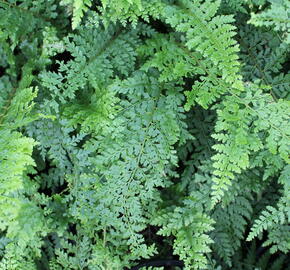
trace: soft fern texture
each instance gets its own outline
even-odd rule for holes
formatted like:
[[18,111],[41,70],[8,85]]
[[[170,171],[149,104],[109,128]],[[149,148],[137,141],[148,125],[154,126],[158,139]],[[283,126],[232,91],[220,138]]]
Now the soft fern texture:
[[166,269],[173,261],[187,270],[211,269],[268,270],[289,270],[290,232],[290,77],[289,69],[290,33],[289,1],[285,0],[74,0],[19,0],[0,0],[0,270],[93,270]]

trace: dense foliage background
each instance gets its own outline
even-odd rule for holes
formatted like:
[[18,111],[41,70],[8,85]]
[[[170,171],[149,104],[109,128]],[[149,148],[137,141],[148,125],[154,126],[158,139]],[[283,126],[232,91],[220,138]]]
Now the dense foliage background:
[[0,270],[70,269],[105,270],[127,269],[150,260],[178,260],[184,264],[186,269],[210,269],[266,270],[289,269],[290,231],[290,76],[289,72],[290,28],[290,0],[79,0],[0,0]]

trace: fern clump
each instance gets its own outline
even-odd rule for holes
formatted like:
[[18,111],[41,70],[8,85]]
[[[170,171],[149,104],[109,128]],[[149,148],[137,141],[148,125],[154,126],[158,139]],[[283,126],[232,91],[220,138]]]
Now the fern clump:
[[208,0],[91,0],[31,1],[0,0],[0,232],[0,270],[40,269],[51,270],[70,269],[81,270],[164,269],[169,266],[179,269],[252,269],[289,269],[290,233],[290,147],[289,0],[218,1]]

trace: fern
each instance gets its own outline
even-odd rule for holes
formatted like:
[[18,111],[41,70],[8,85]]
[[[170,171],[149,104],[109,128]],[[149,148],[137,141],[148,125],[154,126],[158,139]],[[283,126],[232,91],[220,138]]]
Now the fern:
[[166,17],[166,22],[168,23],[178,31],[186,33],[186,41],[185,45],[190,49],[194,49],[199,52],[205,57],[211,56],[210,58],[214,66],[215,66],[220,70],[222,78],[228,83],[232,83],[234,88],[241,91],[243,88],[241,81],[241,77],[237,74],[239,70],[239,63],[237,60],[237,54],[238,48],[236,42],[231,38],[235,35],[234,31],[235,27],[230,24],[234,19],[230,16],[214,16],[218,9],[220,3],[217,1],[213,2],[209,1],[202,3],[199,1],[193,1],[193,3],[185,1],[180,1],[181,8],[172,6],[166,8],[164,14]]
[[[96,170],[105,172],[94,180],[95,176],[84,175],[84,189],[79,191],[76,196],[86,198],[85,192],[93,192],[93,187],[97,184],[99,192],[92,196],[90,204],[79,201],[73,208],[73,214],[85,223],[95,220],[101,220],[100,227],[115,228],[115,232],[130,248],[133,256],[147,256],[146,252],[150,254],[152,249],[147,249],[143,242],[141,235],[136,234],[145,228],[147,213],[144,217],[142,208],[151,201],[158,200],[158,193],[154,192],[155,187],[167,185],[166,175],[171,173],[168,167],[169,162],[176,165],[176,159],[172,145],[177,142],[180,135],[179,121],[174,112],[181,112],[180,103],[181,96],[175,95],[172,89],[165,97],[158,83],[154,78],[139,72],[129,79],[112,86],[115,92],[128,96],[128,101],[123,101],[121,105],[128,108],[121,117],[117,117],[112,121],[113,137],[105,132],[102,144],[93,142],[90,146],[101,155],[91,161]],[[89,213],[91,208],[91,203],[96,204],[100,212],[107,211],[106,215],[103,214],[101,219],[97,216],[80,215],[80,211]],[[126,188],[123,181],[124,178],[128,179]],[[171,95],[175,96],[176,101],[172,102]],[[138,90],[139,96],[133,95]],[[127,142],[122,138],[130,138]],[[165,107],[167,111],[166,116],[164,112]],[[169,85],[164,88],[171,89]]]
[[[281,46],[280,35],[269,31],[263,31],[247,25],[240,30],[241,53],[241,57],[245,63],[245,64],[242,70],[246,79],[251,81],[260,80],[260,83],[272,86],[268,90],[275,99],[280,98],[287,98],[289,85],[290,85],[289,74],[284,74],[281,70],[289,52],[289,46]],[[265,43],[268,47],[267,50],[261,50]]]
[[223,258],[225,262],[231,266],[231,258],[237,250],[240,244],[240,240],[243,239],[247,223],[251,216],[252,208],[249,201],[244,197],[244,196],[236,197],[234,201],[228,206],[224,208],[218,207],[214,212],[213,216],[216,221],[216,229],[213,233],[213,239],[215,243],[217,252],[221,258]]
[[213,221],[207,216],[200,211],[202,209],[195,208],[198,200],[198,194],[192,194],[188,200],[184,201],[185,206],[166,209],[164,209],[164,212],[159,213],[160,216],[156,218],[152,223],[162,227],[158,233],[165,236],[173,235],[175,238],[173,245],[174,253],[179,255],[179,257],[185,262],[185,269],[207,269],[207,259],[203,254],[210,252],[209,246],[212,242],[207,233],[213,229],[212,225]]
[[289,169],[289,165],[286,165],[279,179],[284,186],[285,184],[285,195],[282,196],[281,199],[276,208],[269,206],[266,207],[267,210],[262,212],[259,218],[255,222],[247,239],[249,241],[255,237],[261,234],[265,229],[270,231],[268,239],[265,243],[266,246],[272,245],[270,250],[272,253],[280,250],[286,253],[289,251],[289,225],[288,227],[289,219],[289,206],[288,189]]
[[289,156],[290,142],[289,116],[289,2],[282,0],[213,1],[209,0],[100,0],[25,1],[0,0],[0,263],[0,268],[9,270],[30,269],[79,269],[100,270],[136,268],[150,264],[150,259],[158,261],[176,260],[187,269],[286,269],[289,264],[290,233],[289,228]]
[[290,268],[285,265],[286,260],[286,256],[281,256],[277,258],[271,257],[271,255],[269,251],[262,251],[261,247],[258,248],[259,252],[257,254],[257,243],[253,242],[250,247],[245,251],[248,253],[242,254],[237,254],[234,258],[234,265],[235,269],[243,270],[250,269],[257,269],[261,270],[266,269],[278,270],[282,269],[286,269]]
[[[272,154],[279,153],[281,158],[288,162],[289,154],[288,142],[289,132],[286,124],[288,117],[283,120],[285,108],[287,113],[287,101],[273,102],[271,97],[267,95],[263,95],[259,89],[253,96],[248,91],[248,97],[242,98],[235,96],[229,97],[224,107],[230,109],[227,113],[225,109],[218,111],[220,120],[216,123],[216,131],[220,132],[225,130],[229,132],[213,135],[215,139],[223,143],[213,147],[219,152],[213,158],[215,161],[214,166],[217,170],[213,173],[218,177],[214,179],[216,183],[213,194],[217,200],[222,196],[223,192],[222,190],[227,188],[230,183],[229,179],[234,179],[235,173],[239,173],[249,167],[250,153],[258,151],[263,149],[263,144],[267,147]],[[266,131],[265,138],[263,142],[257,134],[256,132]],[[276,107],[271,112],[271,117],[267,112],[269,107]],[[254,123],[253,127],[255,132],[249,130],[250,123]],[[232,120],[238,126],[229,125]],[[279,139],[279,142],[274,139],[277,135]],[[282,116],[279,112],[279,110],[283,111]],[[232,130],[228,130],[228,127],[232,128]],[[281,115],[281,119],[277,120]]]
[[[35,97],[36,93],[30,88],[22,88],[25,84],[24,79],[17,90],[12,90],[12,95],[2,110],[1,125],[0,131],[1,137],[0,157],[1,161],[0,165],[1,169],[0,179],[1,183],[1,230],[7,232],[6,237],[10,240],[15,242],[9,243],[5,246],[4,258],[1,262],[1,269],[15,269],[23,267],[23,262],[28,269],[35,269],[35,265],[31,256],[25,249],[28,247],[33,250],[37,251],[41,244],[40,235],[45,233],[44,226],[44,216],[42,211],[36,203],[26,198],[25,194],[32,188],[31,183],[25,183],[26,175],[29,171],[28,168],[35,165],[31,156],[32,150],[36,143],[32,138],[25,137],[19,132],[15,130],[33,120],[28,115],[32,108],[32,101]],[[20,259],[23,255],[23,260]]]
[[279,31],[285,32],[285,38],[287,43],[289,43],[289,23],[290,23],[288,11],[290,6],[289,7],[289,2],[285,0],[280,0],[282,1],[268,1],[271,2],[271,6],[269,9],[265,10],[260,13],[256,14],[252,14],[250,22],[251,23],[257,26],[260,26],[273,27],[274,30]]

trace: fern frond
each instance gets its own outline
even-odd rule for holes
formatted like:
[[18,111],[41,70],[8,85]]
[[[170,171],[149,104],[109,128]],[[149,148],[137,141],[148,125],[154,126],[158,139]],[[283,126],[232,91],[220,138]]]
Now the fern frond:
[[216,15],[220,2],[218,1],[207,1],[203,3],[198,0],[190,2],[186,1],[179,1],[180,7],[171,5],[165,8],[163,15],[167,23],[168,23],[178,31],[186,33],[186,46],[191,50],[195,50],[201,53],[206,58],[210,56],[212,62],[220,71],[226,83],[231,83],[233,87],[240,91],[243,90],[243,86],[240,75],[238,75],[240,65],[237,59],[238,59],[237,53],[239,50],[236,41],[233,39],[235,27],[231,24],[233,20],[232,16]]
[[161,227],[158,233],[165,236],[173,235],[175,238],[173,245],[175,255],[176,253],[185,264],[185,269],[207,269],[208,262],[205,254],[210,252],[211,250],[209,245],[213,242],[208,235],[208,232],[213,229],[212,225],[214,221],[201,211],[203,209],[198,209],[195,203],[198,199],[198,194],[191,193],[191,197],[183,202],[185,206],[165,209],[153,220],[153,224]]
[[289,1],[285,0],[277,0],[279,1],[270,0],[271,4],[270,8],[267,9],[258,14],[251,14],[251,18],[249,22],[257,26],[264,26],[269,27],[267,26],[273,27],[274,30],[279,31],[284,31],[289,32],[290,21],[289,12],[290,5]]

